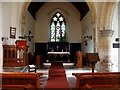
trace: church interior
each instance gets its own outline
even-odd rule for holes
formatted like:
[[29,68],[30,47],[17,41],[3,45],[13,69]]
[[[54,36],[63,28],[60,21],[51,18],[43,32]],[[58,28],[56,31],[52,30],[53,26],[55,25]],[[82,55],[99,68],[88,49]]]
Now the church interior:
[[60,1],[50,0],[43,1],[37,0],[27,0],[19,1],[21,0],[12,1],[7,0],[3,1],[0,1],[0,32],[1,30],[0,36],[1,40],[0,41],[0,90],[50,90],[72,90],[76,89],[81,90],[120,90],[120,82],[119,53],[120,43],[119,39],[120,13],[120,2],[116,0],[109,0],[105,1],[103,0],[99,1],[93,0],[83,0],[79,1],[77,0],[73,1],[65,0]]

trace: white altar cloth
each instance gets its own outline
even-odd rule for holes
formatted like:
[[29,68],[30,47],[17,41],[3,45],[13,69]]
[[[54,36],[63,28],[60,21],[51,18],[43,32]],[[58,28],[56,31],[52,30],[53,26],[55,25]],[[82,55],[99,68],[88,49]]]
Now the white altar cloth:
[[48,54],[61,54],[59,55],[66,54],[71,54],[68,52],[48,52]]

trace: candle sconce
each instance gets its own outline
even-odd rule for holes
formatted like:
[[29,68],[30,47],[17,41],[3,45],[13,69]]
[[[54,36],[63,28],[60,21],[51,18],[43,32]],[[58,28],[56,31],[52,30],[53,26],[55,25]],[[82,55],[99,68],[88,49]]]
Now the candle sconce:
[[8,40],[8,37],[2,37],[2,42],[4,40]]
[[89,35],[85,35],[84,37],[83,35],[85,45],[87,46],[88,44],[88,40],[92,40],[92,35],[88,36]]
[[27,35],[19,36],[20,39],[27,39],[28,37],[28,41],[31,41],[31,38],[33,38],[33,34],[32,36],[31,31],[29,31],[29,35]]

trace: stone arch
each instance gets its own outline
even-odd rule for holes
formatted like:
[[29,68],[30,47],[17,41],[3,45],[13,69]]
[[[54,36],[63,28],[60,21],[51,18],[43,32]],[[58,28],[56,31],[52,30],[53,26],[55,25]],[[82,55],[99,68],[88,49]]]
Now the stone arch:
[[115,2],[103,2],[102,8],[101,11],[100,24],[100,28],[99,26],[100,30],[105,29],[111,29],[112,23],[113,13],[115,6]]
[[[25,23],[26,11],[31,1],[32,0],[26,0],[29,2],[24,2],[22,7],[20,17],[20,21],[19,26],[20,30],[21,34],[20,32],[21,36],[23,34],[23,30]],[[96,20],[97,18],[95,6],[93,2],[86,2],[88,5],[90,9],[93,21],[94,32],[94,36],[97,36],[95,35],[96,31],[96,27],[97,23]],[[95,50],[96,52],[96,45],[94,45]],[[96,42],[95,38],[94,40],[94,44]]]
[[23,32],[24,28],[26,15],[26,12],[31,0],[26,0],[28,1],[24,2],[23,3],[20,14],[19,26],[20,30],[20,35],[23,35],[24,30]]
[[98,52],[99,45],[98,41],[99,42],[98,38],[99,36],[99,30],[106,29],[110,29],[112,25],[112,21],[114,8],[115,6],[115,2],[103,2],[102,11],[100,17],[100,21],[98,15],[95,5],[95,3],[93,2],[87,2],[86,0],[86,4],[87,3],[90,10],[91,15],[93,23],[92,22],[93,26],[93,30],[94,34],[93,33],[94,37],[94,41],[93,39],[94,43],[94,52]]
[[[105,28],[110,26],[108,25],[111,24],[113,11],[114,11],[115,2],[104,2],[102,8],[102,10],[100,20],[100,28],[104,28],[103,27]],[[87,2],[86,0],[86,4],[87,3],[90,10],[93,22],[93,26],[96,32],[97,28],[95,27],[97,27],[98,17],[97,16],[96,9],[94,3],[95,2]],[[26,0],[29,2],[24,2],[21,10],[20,19],[20,28],[22,29],[25,23],[26,11],[29,5],[31,0]]]
[[[96,9],[94,3],[95,2],[87,2],[86,0],[87,5],[88,4],[91,14],[93,21],[93,28],[94,32],[93,30],[94,34],[94,52],[97,52],[97,18]],[[20,31],[22,35],[24,33],[22,33],[23,31],[23,30],[25,23],[26,11],[29,5],[31,0],[27,0],[30,2],[24,2],[21,10],[20,19],[20,29],[22,31]]]
[[[98,52],[98,44],[97,46],[98,40],[98,32],[99,34],[98,30],[99,32],[98,27],[98,19],[96,9],[94,2],[88,2],[86,1],[87,4],[90,10],[91,15],[92,19],[93,29],[94,35],[93,33],[94,37],[93,39],[94,43],[94,52]],[[23,34],[23,30],[25,23],[26,11],[29,5],[31,0],[27,0],[30,2],[24,2],[21,10],[20,18],[20,22],[19,26],[21,31],[20,30],[21,34]],[[109,11],[108,9],[109,13],[110,14],[105,15],[107,19],[107,20],[108,21],[110,22],[108,19],[111,18],[109,17],[113,15],[109,15],[113,12],[110,12],[110,9],[112,9],[112,8],[111,4],[113,4],[113,3],[109,3],[110,5],[109,4],[110,8]],[[104,9],[102,10],[101,18],[105,17],[104,16],[104,11],[103,10],[106,10]],[[102,26],[103,23],[106,19],[103,21],[101,19],[100,24],[101,22],[100,27],[100,28],[104,26]],[[104,7],[107,5],[105,4],[102,6]],[[108,23],[108,22],[105,24],[107,25]]]

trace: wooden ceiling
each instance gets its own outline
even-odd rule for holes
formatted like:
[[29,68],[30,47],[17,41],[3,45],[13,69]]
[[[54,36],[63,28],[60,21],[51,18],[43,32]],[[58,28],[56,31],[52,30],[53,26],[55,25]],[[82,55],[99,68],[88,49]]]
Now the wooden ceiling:
[[[70,2],[68,3],[72,3],[75,8],[78,8],[76,9],[80,12],[81,16],[80,20],[82,20],[85,15],[86,15],[89,10],[89,8],[86,2]],[[31,2],[28,8],[28,10],[34,19],[37,19],[35,18],[36,12],[47,2]]]

